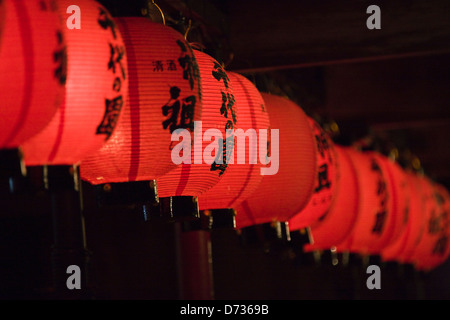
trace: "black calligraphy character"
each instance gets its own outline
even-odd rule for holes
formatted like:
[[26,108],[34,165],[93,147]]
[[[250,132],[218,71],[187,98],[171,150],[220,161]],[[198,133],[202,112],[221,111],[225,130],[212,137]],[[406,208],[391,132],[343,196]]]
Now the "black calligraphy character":
[[179,46],[180,47],[183,54],[182,55],[178,60],[179,65],[180,65],[183,70],[183,79],[188,80],[190,85],[190,86],[191,91],[194,87],[194,82],[200,78],[200,73],[198,65],[196,62],[195,58],[187,54],[187,48],[185,44],[180,40],[175,41]]
[[228,90],[229,84],[229,79],[225,71],[222,67],[218,62],[214,62],[214,69],[212,72],[213,77],[218,81],[224,80],[223,81],[226,89],[227,88]]
[[[57,65],[57,66],[54,72],[54,75],[58,80],[61,85],[65,85],[67,78],[67,51],[66,46],[63,46],[62,48],[57,51],[54,52],[53,57],[55,63],[56,61]],[[63,36],[61,32],[62,31],[57,31],[57,35],[58,43],[60,46],[63,42]]]
[[166,120],[162,122],[164,130],[165,129],[169,128],[171,133],[178,128],[178,120],[179,114],[181,107],[181,102],[179,98],[181,90],[178,87],[174,86],[170,88],[170,99],[162,108],[162,112],[164,116],[170,116]]
[[180,122],[179,127],[189,129],[191,132],[194,128],[194,113],[196,101],[196,97],[193,95],[183,99],[181,115],[180,116]]
[[386,190],[386,182],[384,180],[380,179],[377,182],[377,195],[380,195],[385,194]]
[[376,171],[381,173],[381,169],[375,159],[372,159],[371,168],[372,171]]
[[221,176],[225,171],[227,167],[226,158],[226,141],[224,141],[221,137],[218,141],[219,146],[222,145],[222,152],[218,152],[214,161],[211,165],[210,170],[210,171],[214,171],[219,170],[219,176]]
[[110,16],[103,8],[99,8],[100,14],[99,19],[98,17],[98,22],[102,28],[106,30],[106,29],[110,28],[114,39],[116,39],[116,25]]
[[168,72],[169,71],[175,71],[177,70],[176,65],[174,60],[167,60],[166,63]]
[[431,216],[428,222],[428,232],[432,234],[436,234],[437,233],[441,230],[441,225],[440,227],[441,221],[439,220],[441,220],[439,216],[436,216],[436,214],[434,210],[433,210],[431,214]]
[[329,181],[328,174],[328,165],[326,164],[324,164],[319,167],[318,176],[318,185],[315,189],[315,191],[316,193],[321,191],[324,188],[328,188],[328,190],[331,186],[331,182]]
[[271,156],[271,129],[272,128],[268,127],[268,139],[266,145],[267,150],[266,157],[266,162],[267,164],[268,160]]
[[105,99],[105,113],[102,120],[100,124],[97,128],[96,134],[106,134],[108,139],[112,133],[117,123],[123,103],[123,99],[121,95],[112,100]]
[[113,84],[113,90],[117,92],[120,92],[122,83],[120,78],[118,77],[116,77]]
[[318,150],[318,151],[323,159],[325,156],[325,150],[328,150],[329,148],[328,142],[326,138],[322,132],[320,135],[315,135],[316,142]]
[[374,227],[372,228],[372,232],[374,233],[381,234],[385,221],[387,212],[385,211],[387,210],[382,210],[376,214],[376,219]]
[[237,118],[236,119],[236,114],[234,109],[235,99],[233,94],[227,93],[225,94],[222,90],[221,95],[222,93],[222,105],[220,109],[221,114],[226,118],[228,118],[228,111],[230,111],[232,118],[234,124],[236,124]]
[[109,45],[110,47],[110,58],[108,64],[108,70],[112,70],[115,75],[116,71],[116,64],[118,64],[121,70],[121,73],[124,80],[126,78],[126,74],[124,66],[122,64],[122,59],[124,58],[125,54],[125,47],[121,46],[115,46],[110,43]]
[[152,62],[154,67],[153,70],[154,71],[164,71],[163,64],[164,63],[160,60],[155,60]]
[[444,234],[436,241],[434,248],[433,249],[433,254],[443,255],[446,251],[446,250],[448,243],[448,236]]

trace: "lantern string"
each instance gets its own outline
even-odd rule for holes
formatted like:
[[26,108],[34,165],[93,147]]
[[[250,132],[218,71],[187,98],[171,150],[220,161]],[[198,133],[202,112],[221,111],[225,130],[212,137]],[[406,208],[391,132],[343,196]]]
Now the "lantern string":
[[186,30],[184,35],[184,39],[187,40],[187,36],[191,28],[192,23],[191,19],[189,19],[188,26]]
[[163,25],[166,25],[165,18],[165,16],[161,8],[156,4],[154,0],[152,0],[151,3],[157,8],[161,15],[162,19]]

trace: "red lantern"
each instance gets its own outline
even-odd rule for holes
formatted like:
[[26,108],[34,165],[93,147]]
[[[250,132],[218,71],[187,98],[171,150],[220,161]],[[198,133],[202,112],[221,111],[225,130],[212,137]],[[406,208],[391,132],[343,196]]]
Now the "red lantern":
[[423,265],[421,264],[422,260],[416,266],[425,270],[430,270],[437,267],[446,261],[450,255],[450,247],[449,243],[450,233],[450,194],[446,188],[440,184],[436,184],[436,199],[441,210],[441,232],[439,238],[437,239],[433,248],[431,259],[426,261],[431,261],[430,266]]
[[385,223],[386,235],[385,242],[379,244],[385,248],[394,243],[400,236],[405,229],[407,223],[409,206],[407,183],[402,168],[394,161],[383,155],[376,153],[371,153],[377,160],[384,175],[385,175],[387,184],[390,186],[391,196],[390,206],[388,208],[389,213],[387,216]]
[[[174,141],[175,145],[172,151],[177,157],[182,153],[183,161],[173,170],[157,179],[158,193],[160,197],[187,196],[196,197],[218,183],[227,168],[226,160],[230,154],[225,154],[226,146],[230,141],[226,136],[226,129],[233,129],[237,122],[237,114],[235,110],[232,84],[222,66],[210,56],[197,50],[193,50],[198,63],[201,82],[201,90],[202,108],[200,112],[195,115],[195,120],[201,120],[195,123],[194,134],[182,137],[178,142]],[[213,141],[209,143],[207,136],[211,132],[216,134],[211,136]],[[188,147],[181,151],[182,146]]]
[[[234,151],[232,156],[234,160],[232,164],[229,164],[227,169],[219,183],[200,196],[198,200],[200,210],[215,209],[233,208],[247,198],[256,188],[262,180],[262,176],[260,172],[263,165],[258,160],[258,135],[259,129],[268,129],[269,125],[269,119],[265,107],[264,101],[258,89],[245,77],[237,73],[229,72],[228,77],[233,85],[233,89],[236,105],[236,111],[239,116],[237,126]],[[247,141],[244,134],[248,133],[249,137]]]
[[289,228],[291,231],[305,228],[313,225],[323,219],[329,210],[333,197],[336,181],[336,156],[333,142],[327,134],[313,118],[309,118],[310,124],[313,131],[317,149],[316,157],[317,159],[317,173],[314,191],[306,207],[289,220]]
[[408,236],[408,227],[411,217],[412,203],[411,196],[413,186],[411,185],[414,183],[409,181],[408,175],[399,165],[385,158],[383,160],[387,166],[393,193],[393,214],[394,218],[391,225],[392,229],[392,237],[389,244],[382,250],[381,255],[384,261],[390,261],[397,260]]
[[118,18],[117,23],[123,36],[127,51],[129,79],[129,103],[122,112],[121,118],[109,141],[97,152],[83,161],[81,167],[81,178],[95,184],[144,180],[153,180],[165,174],[177,166],[171,159],[172,142],[171,137],[173,130],[183,128],[193,132],[193,124],[194,118],[198,119],[201,111],[200,86],[197,62],[189,45],[180,33],[167,26],[152,22],[146,18]]
[[392,229],[390,226],[393,222],[392,205],[393,199],[392,194],[392,187],[389,183],[388,177],[385,166],[379,159],[379,155],[374,152],[361,152],[349,149],[348,151],[353,164],[356,170],[358,181],[359,194],[358,201],[359,201],[357,217],[354,225],[349,235],[342,243],[337,246],[338,251],[348,251],[365,255],[368,254],[380,254],[381,250],[388,244],[392,236]]
[[88,155],[100,148],[112,133],[119,117],[121,109],[127,100],[128,84],[127,63],[124,44],[119,31],[107,10],[97,2],[92,0],[81,0],[76,2],[81,12],[81,29],[70,29],[66,27],[67,9],[73,2],[66,0],[57,1],[59,13],[63,24],[63,35],[67,45],[67,76],[65,100],[47,127],[40,133],[24,144],[25,161],[26,165],[59,165],[76,164]]
[[351,230],[356,220],[358,209],[358,202],[359,192],[357,175],[353,164],[348,153],[349,147],[336,145],[334,147],[336,158],[335,164],[336,168],[336,184],[334,189],[333,198],[330,208],[323,218],[319,218],[318,222],[311,226],[310,232],[312,243],[305,245],[305,250],[326,250],[334,247],[343,241]]
[[2,104],[0,111],[0,149],[7,148],[16,148],[43,129],[50,121],[64,97],[64,87],[66,70],[64,44],[59,17],[50,5],[51,1],[43,1],[5,0],[0,6],[0,50],[0,100]]
[[400,263],[412,263],[412,256],[425,230],[426,220],[426,216],[429,194],[429,185],[425,183],[425,177],[410,172],[406,172],[406,176],[409,187],[410,201],[408,216],[408,223],[405,232],[400,236],[401,244],[397,244],[400,240],[395,243],[395,245],[386,248],[382,253],[384,258],[387,260],[392,257]]
[[286,222],[305,207],[311,197],[315,182],[316,172],[316,148],[313,135],[308,118],[302,109],[296,104],[286,98],[264,93],[262,95],[269,115],[271,131],[270,145],[269,154],[270,152],[272,170],[278,161],[278,171],[264,175],[262,181],[256,190],[236,208],[236,224],[238,228],[277,221]]
[[420,240],[414,250],[410,259],[417,269],[426,271],[436,267],[444,261],[448,256],[450,250],[448,242],[450,234],[449,223],[449,198],[447,190],[441,186],[434,183],[428,179],[422,181],[429,186],[425,186],[427,203],[426,208],[426,219],[423,232]]

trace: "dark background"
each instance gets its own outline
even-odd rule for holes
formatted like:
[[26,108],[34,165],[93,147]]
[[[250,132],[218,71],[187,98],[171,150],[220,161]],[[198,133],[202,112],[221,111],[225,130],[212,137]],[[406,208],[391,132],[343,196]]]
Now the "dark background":
[[[335,143],[348,144],[364,139],[370,147],[387,154],[396,149],[401,164],[424,172],[435,181],[450,187],[450,152],[449,143],[450,107],[450,7],[446,0],[418,1],[360,1],[170,0],[158,0],[158,4],[165,12],[166,24],[184,33],[191,19],[187,40],[202,44],[207,52],[225,65],[227,70],[239,72],[251,79],[260,90],[288,96],[327,128],[335,122],[340,130],[334,132]],[[214,291],[216,299],[450,299],[450,260],[428,273],[417,272],[410,266],[377,262],[382,268],[382,290],[368,290],[365,285],[367,277],[364,264],[356,258],[347,265],[332,266],[325,252],[320,264],[305,255],[294,259],[287,245],[272,243],[268,251],[267,244],[247,242],[233,230],[212,230],[211,234]],[[176,224],[144,221],[140,211],[129,207],[97,208],[92,186],[83,183],[85,225],[87,245],[91,253],[89,267],[89,297],[97,299],[178,299],[180,295]],[[50,199],[45,192],[0,198],[0,299],[45,299],[54,297],[51,269],[52,224]],[[149,13],[154,21],[161,18],[153,6],[146,13],[147,1],[101,0],[114,16],[140,16]],[[381,30],[367,30],[366,25],[366,7],[375,3],[381,7]]]

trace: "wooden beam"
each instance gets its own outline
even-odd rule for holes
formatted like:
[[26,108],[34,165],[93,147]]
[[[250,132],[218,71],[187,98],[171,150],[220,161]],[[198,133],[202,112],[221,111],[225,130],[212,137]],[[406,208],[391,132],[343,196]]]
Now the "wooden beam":
[[[282,0],[276,1],[252,0],[228,0],[230,40],[235,60],[227,67],[232,70],[244,73],[322,65],[425,55],[450,52],[450,6],[447,0],[372,1],[307,1],[303,0],[293,1]],[[369,30],[366,25],[367,18],[371,15],[366,13],[368,6],[375,4],[381,8],[381,29]]]

